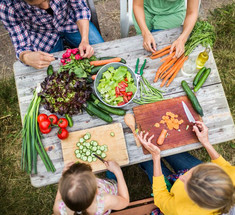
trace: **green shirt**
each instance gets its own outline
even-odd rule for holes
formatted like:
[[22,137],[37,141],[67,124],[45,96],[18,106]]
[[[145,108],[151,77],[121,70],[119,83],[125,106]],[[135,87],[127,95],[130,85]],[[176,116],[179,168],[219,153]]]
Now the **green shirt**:
[[[144,6],[145,18],[146,24],[149,30],[151,31],[155,29],[167,29],[179,27],[183,22],[185,18],[186,13],[185,0],[144,0]],[[133,18],[135,29],[136,27],[137,34],[141,34],[141,32],[133,13]]]

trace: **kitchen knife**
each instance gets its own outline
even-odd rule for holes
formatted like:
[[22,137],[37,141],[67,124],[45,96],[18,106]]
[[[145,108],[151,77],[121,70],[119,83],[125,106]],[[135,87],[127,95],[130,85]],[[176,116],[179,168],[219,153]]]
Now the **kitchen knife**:
[[190,122],[195,123],[195,120],[193,116],[185,103],[182,101],[182,104],[186,115],[189,121]]
[[93,153],[92,153],[94,156],[104,163],[107,162],[99,156]]

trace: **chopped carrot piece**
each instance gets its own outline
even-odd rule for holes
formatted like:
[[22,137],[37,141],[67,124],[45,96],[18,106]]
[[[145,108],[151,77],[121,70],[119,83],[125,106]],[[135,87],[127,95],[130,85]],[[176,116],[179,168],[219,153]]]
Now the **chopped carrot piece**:
[[155,123],[155,125],[154,126],[158,128],[159,126],[160,128],[160,124],[159,123]]

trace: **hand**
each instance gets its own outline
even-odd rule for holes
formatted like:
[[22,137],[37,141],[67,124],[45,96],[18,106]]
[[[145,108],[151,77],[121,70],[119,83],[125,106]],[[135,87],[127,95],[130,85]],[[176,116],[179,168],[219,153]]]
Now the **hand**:
[[197,124],[193,126],[193,130],[196,134],[199,140],[203,146],[205,146],[211,143],[209,143],[208,134],[208,129],[204,123],[199,121],[196,121],[195,124]]
[[53,55],[54,54],[50,54],[45,52],[39,51],[35,51],[37,52],[29,51],[31,52],[22,53],[22,59],[20,54],[20,60],[21,58],[22,62],[37,69],[41,69],[49,66],[51,62],[55,60],[55,59]]
[[121,169],[119,165],[116,161],[105,161],[105,163],[104,163],[109,171],[114,172],[112,173],[117,173],[121,171]]
[[138,135],[138,137],[143,146],[151,153],[153,157],[160,157],[160,152],[161,152],[159,148],[155,145],[151,143],[152,138],[153,140],[154,135],[151,136],[148,140],[146,139],[149,133],[147,132],[144,136],[143,133],[141,130],[140,135]]
[[62,172],[62,174],[68,170],[74,163],[75,162],[70,162],[66,164],[65,164],[64,168]]
[[178,58],[183,54],[185,50],[184,46],[185,44],[184,40],[179,37],[176,41],[175,40],[171,46],[170,53],[171,54],[175,49],[175,53],[174,57]]
[[154,39],[151,33],[150,32],[146,32],[148,33],[143,34],[143,45],[144,49],[148,50],[146,51],[155,52],[156,50],[156,44]]
[[81,57],[86,58],[90,58],[94,53],[94,51],[93,47],[88,43],[90,42],[82,41],[79,46],[78,48],[80,53]]

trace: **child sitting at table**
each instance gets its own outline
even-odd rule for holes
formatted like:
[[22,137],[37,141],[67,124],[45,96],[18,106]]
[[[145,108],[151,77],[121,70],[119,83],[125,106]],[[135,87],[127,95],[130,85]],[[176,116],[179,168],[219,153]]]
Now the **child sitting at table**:
[[76,163],[72,164],[66,166],[59,183],[59,188],[56,197],[53,209],[55,215],[68,215],[77,214],[88,215],[93,214],[95,215],[110,214],[112,209],[115,210],[119,210],[124,208],[128,206],[129,202],[129,195],[125,180],[121,169],[119,165],[114,161],[106,161],[105,164],[108,170],[114,173],[117,179],[117,183],[115,180],[110,180],[100,179],[95,176],[90,166],[84,163]]

